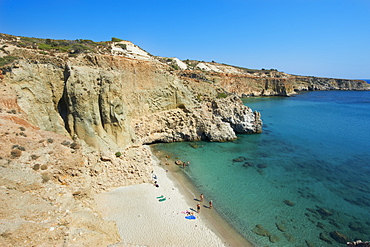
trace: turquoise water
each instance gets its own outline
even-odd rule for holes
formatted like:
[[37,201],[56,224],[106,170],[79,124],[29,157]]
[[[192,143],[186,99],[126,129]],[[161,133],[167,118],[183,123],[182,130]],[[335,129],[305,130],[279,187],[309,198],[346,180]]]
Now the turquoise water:
[[[213,143],[207,142],[158,144],[157,147],[171,152],[184,161],[189,161],[191,165],[184,170],[207,199],[212,199],[215,207],[239,232],[258,246],[344,246],[338,243],[330,236],[330,232],[337,231],[345,235],[351,240],[357,239],[370,240],[370,92],[358,91],[318,91],[301,94],[293,97],[249,98],[244,101],[246,105],[261,112],[264,125],[262,134],[239,135],[237,141],[224,143]],[[257,225],[261,225],[271,237],[258,235],[253,230]],[[198,144],[197,149],[188,144]]]

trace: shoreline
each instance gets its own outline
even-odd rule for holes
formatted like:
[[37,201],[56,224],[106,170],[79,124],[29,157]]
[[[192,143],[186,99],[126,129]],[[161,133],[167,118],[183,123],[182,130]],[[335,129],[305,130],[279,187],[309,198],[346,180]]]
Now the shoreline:
[[[153,156],[156,160],[157,165],[165,170],[169,170],[168,175],[179,191],[184,197],[189,206],[194,205],[194,209],[199,201],[198,198],[201,193],[182,169],[180,165],[175,164],[176,159],[172,153],[165,153],[164,151],[151,146],[150,148]],[[213,201],[213,210],[208,209],[209,201],[205,195],[204,201],[202,204],[200,215],[205,222],[207,227],[217,235],[224,242],[225,246],[234,247],[244,246],[247,247],[254,247],[254,245],[245,238],[217,212],[217,206]],[[169,155],[169,159],[165,157]],[[162,165],[166,163],[169,165]]]
[[[99,214],[106,220],[115,222],[119,234],[121,238],[121,242],[110,245],[111,247],[130,246],[138,246],[142,247],[147,246],[153,247],[160,246],[176,247],[187,246],[223,246],[230,247],[243,246],[250,247],[254,246],[244,238],[219,215],[214,208],[212,210],[203,206],[208,206],[208,202],[206,197],[202,205],[199,215],[195,209],[198,202],[199,194],[194,185],[190,183],[178,166],[174,163],[175,159],[167,159],[165,153],[148,147],[151,150],[153,162],[153,183],[147,183],[131,185],[117,188],[110,191],[98,194],[94,198],[94,203]],[[186,211],[192,212],[196,219],[186,219]],[[155,186],[155,180],[159,186]]]

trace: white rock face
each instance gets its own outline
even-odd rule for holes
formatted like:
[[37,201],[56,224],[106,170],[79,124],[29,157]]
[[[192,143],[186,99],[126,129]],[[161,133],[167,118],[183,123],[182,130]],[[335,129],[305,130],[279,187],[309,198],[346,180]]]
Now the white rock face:
[[235,96],[231,96],[225,99],[217,99],[211,102],[207,102],[192,108],[184,109],[175,109],[146,116],[133,121],[133,128],[138,139],[142,143],[166,142],[185,141],[203,140],[216,141],[230,141],[236,139],[236,133],[257,133],[262,131],[262,122],[258,113],[254,112],[249,108],[243,105],[240,99]]
[[148,53],[129,41],[121,41],[119,42],[113,42],[112,47],[112,55],[123,55],[130,58],[144,60],[151,60],[152,58]]
[[173,60],[177,65],[180,69],[185,70],[187,69],[187,65],[179,59],[177,58],[173,58]]

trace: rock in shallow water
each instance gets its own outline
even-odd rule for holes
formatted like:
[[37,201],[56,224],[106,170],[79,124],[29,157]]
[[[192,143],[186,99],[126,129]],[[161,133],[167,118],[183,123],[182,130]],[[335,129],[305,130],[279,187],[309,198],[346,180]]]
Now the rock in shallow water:
[[281,223],[276,223],[276,225],[277,229],[283,232],[285,232],[286,231],[286,227]]
[[345,244],[351,240],[345,235],[337,231],[332,231],[334,232],[330,232],[330,236],[337,242],[340,243]]
[[262,225],[256,225],[254,229],[251,231],[258,235],[263,236],[270,236],[271,234],[265,229],[264,229]]
[[269,240],[271,243],[275,243],[279,241],[279,237],[272,235],[269,236]]
[[285,200],[283,201],[286,205],[290,206],[294,206],[295,204],[295,203],[289,200]]
[[319,238],[324,241],[330,244],[332,244],[332,243],[329,237],[326,233],[320,233]]
[[316,211],[321,215],[325,217],[329,216],[333,215],[331,214],[333,213],[328,210],[324,208],[318,208]]
[[247,160],[247,158],[242,156],[239,157],[232,160],[234,162],[242,162]]

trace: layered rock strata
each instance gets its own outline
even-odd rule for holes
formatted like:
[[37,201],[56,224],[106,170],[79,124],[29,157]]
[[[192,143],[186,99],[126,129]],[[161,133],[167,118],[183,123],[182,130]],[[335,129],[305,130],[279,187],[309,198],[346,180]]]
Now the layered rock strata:
[[5,246],[97,246],[104,246],[121,241],[115,225],[102,219],[95,209],[93,198],[95,193],[121,186],[151,181],[152,163],[151,152],[145,144],[191,140],[227,141],[235,139],[237,133],[258,133],[262,131],[260,114],[243,105],[240,96],[257,95],[289,95],[300,90],[370,90],[369,84],[359,81],[294,76],[273,70],[266,71],[245,69],[223,64],[155,57],[128,41],[117,41],[96,43],[87,40],[65,41],[45,40],[0,34],[0,146],[0,169],[2,175],[0,179],[0,212],[1,216],[0,242]]
[[260,118],[260,114],[243,105],[240,99],[235,96],[231,96],[225,99],[216,99],[210,102],[204,103],[192,108],[175,109],[169,110],[154,114],[147,115],[133,121],[134,129],[137,136],[141,143],[168,142],[203,140],[214,141],[228,141],[236,139],[236,133],[258,133],[262,131],[262,122]]

